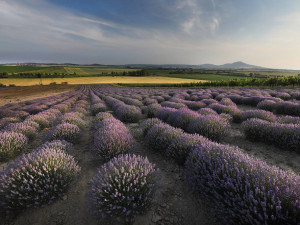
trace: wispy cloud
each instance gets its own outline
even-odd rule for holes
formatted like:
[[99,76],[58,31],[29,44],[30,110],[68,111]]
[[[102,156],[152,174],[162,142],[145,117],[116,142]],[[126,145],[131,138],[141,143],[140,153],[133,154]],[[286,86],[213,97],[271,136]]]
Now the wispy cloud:
[[[112,0],[108,1],[85,1],[73,0],[72,5],[62,4],[67,2],[40,0],[0,0],[0,63],[6,61],[45,61],[91,63],[95,62],[106,63],[185,63],[193,64],[202,63],[224,63],[237,60],[243,60],[249,63],[272,67],[281,67],[300,68],[296,61],[300,59],[300,32],[298,28],[300,24],[299,10],[300,4],[293,0],[290,7],[282,0],[282,6],[278,2],[273,4],[274,8],[270,8],[268,4],[257,0],[243,2],[236,0],[154,0],[150,2],[145,0],[135,1]],[[83,4],[91,5],[89,9],[85,9]],[[93,6],[102,11],[93,10]]]

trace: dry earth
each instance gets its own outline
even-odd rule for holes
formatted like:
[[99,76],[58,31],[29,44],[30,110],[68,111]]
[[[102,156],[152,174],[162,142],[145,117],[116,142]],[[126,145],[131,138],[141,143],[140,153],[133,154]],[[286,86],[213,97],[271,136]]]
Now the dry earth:
[[24,101],[37,98],[46,97],[54,95],[72,90],[77,86],[73,85],[50,85],[44,86],[39,85],[35,86],[30,86],[10,87],[0,88],[0,106],[8,103],[12,103]]

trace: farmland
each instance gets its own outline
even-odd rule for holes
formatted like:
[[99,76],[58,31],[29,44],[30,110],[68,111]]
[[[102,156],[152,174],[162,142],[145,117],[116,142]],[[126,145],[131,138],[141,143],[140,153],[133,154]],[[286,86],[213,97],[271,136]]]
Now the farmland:
[[55,82],[55,83],[60,84],[63,82],[67,82],[67,83],[72,85],[81,84],[89,84],[121,83],[159,83],[185,83],[194,81],[195,83],[200,81],[195,79],[195,80],[179,78],[163,77],[155,77],[151,76],[143,77],[118,76],[102,76],[100,77],[85,77],[63,78],[44,78],[40,79],[36,78],[4,78],[0,79],[0,83],[7,86],[13,84],[17,86],[29,86],[42,84],[44,85],[48,85]]
[[134,71],[137,69],[120,68],[116,67],[98,66],[65,66],[63,65],[59,66],[55,65],[51,66],[47,65],[39,66],[26,66],[0,65],[0,73],[3,72],[7,72],[10,74],[23,72],[21,73],[52,73],[50,74],[59,73],[74,74],[74,72],[78,75],[92,75],[97,74],[101,75],[103,71],[103,73],[109,73],[114,72],[119,73],[125,71]]
[[[300,220],[299,190],[300,156],[300,101],[300,89],[218,88],[194,89],[125,88],[95,84],[91,85],[64,86],[62,85],[43,87],[44,93],[58,92],[53,96],[46,94],[39,99],[34,89],[22,102],[12,102],[0,107],[0,199],[1,214],[6,224],[123,224],[199,224],[199,220],[205,224],[298,224]],[[24,88],[18,94],[29,92],[31,87],[11,87]],[[37,86],[32,89],[42,88]],[[131,77],[123,79],[135,79]]]

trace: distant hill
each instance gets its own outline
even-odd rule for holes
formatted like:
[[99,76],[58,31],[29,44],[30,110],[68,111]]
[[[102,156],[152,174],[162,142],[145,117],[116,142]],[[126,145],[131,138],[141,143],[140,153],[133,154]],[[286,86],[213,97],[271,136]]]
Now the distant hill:
[[229,63],[221,65],[209,64],[192,65],[184,64],[127,64],[123,66],[132,67],[145,67],[164,68],[184,68],[203,69],[266,69],[268,68],[253,65],[247,64],[241,61],[236,61],[238,62]]

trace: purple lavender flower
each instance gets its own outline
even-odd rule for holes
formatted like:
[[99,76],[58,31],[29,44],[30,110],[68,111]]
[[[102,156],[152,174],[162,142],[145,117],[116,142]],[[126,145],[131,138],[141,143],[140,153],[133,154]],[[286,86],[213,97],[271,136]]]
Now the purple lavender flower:
[[226,135],[227,137],[230,127],[230,126],[227,120],[219,116],[215,115],[208,115],[206,116],[200,116],[196,119],[192,120],[188,126],[187,131],[190,133],[196,133],[203,136],[215,141],[219,141],[223,139]]
[[185,162],[187,157],[191,151],[193,149],[198,145],[208,142],[210,141],[206,138],[197,134],[189,134],[185,133],[173,139],[166,151],[167,156],[168,156],[175,159],[176,160],[178,164],[183,165]]
[[159,109],[158,109],[155,114],[155,118],[156,117],[161,120],[165,122],[166,122],[170,114],[178,110],[175,110],[177,109],[167,107],[163,107]]
[[57,149],[45,147],[34,151],[19,158],[9,164],[5,170],[0,173],[0,205],[7,211],[13,211],[20,210],[31,207],[36,207],[50,204],[54,200],[61,197],[68,188],[80,171],[80,168],[75,161],[73,157]]
[[157,118],[150,118],[145,120],[141,123],[140,122],[140,126],[142,130],[144,136],[146,135],[150,128],[151,129],[154,125],[163,123],[162,121]]
[[24,134],[27,138],[32,139],[34,138],[38,131],[34,126],[30,126],[29,124],[22,122],[18,123],[11,123],[7,125],[4,129],[4,131],[8,131],[20,133]]
[[80,132],[80,128],[76,125],[67,123],[63,123],[54,127],[53,126],[51,130],[49,130],[46,136],[46,139],[49,140],[54,140],[56,139],[61,140],[65,140],[72,143],[77,142],[81,131]]
[[243,112],[242,112],[241,116],[241,120],[244,121],[248,119],[255,118],[257,118],[262,119],[267,121],[272,122],[276,121],[276,116],[271,112],[263,110],[248,110]]
[[9,131],[5,131],[0,133],[0,160],[5,160],[10,158],[22,151],[28,142],[28,138],[24,135],[23,134]]
[[[121,124],[109,121],[110,122],[102,126],[95,132],[93,152],[101,159],[108,160],[120,154],[126,153],[130,151],[134,148],[135,142],[132,136],[125,126],[120,122]],[[101,122],[104,122],[112,119],[106,119]]]
[[159,176],[159,171],[155,167],[155,165],[149,162],[148,159],[140,156],[132,155],[121,155],[114,158],[100,167],[90,183],[90,200],[92,204],[92,208],[95,213],[103,217],[108,217],[120,219],[123,219],[127,222],[131,222],[134,220],[135,216],[146,212],[151,206],[158,186]]
[[167,124],[162,123],[160,124],[154,125],[148,132],[145,138],[147,143],[148,143],[151,148],[158,151],[163,152],[167,149],[173,140],[174,139],[183,134],[182,130],[178,128],[175,128]]
[[185,165],[185,175],[187,182],[197,194],[201,198],[211,202],[215,206],[217,214],[224,224],[298,224],[300,221],[300,207],[299,198],[300,194],[299,185],[299,177],[290,172],[284,171],[276,167],[267,165],[264,161],[253,158],[246,154],[236,147],[218,144],[210,141],[196,147],[190,154]]
[[167,123],[175,127],[182,128],[180,129],[186,130],[187,127],[190,122],[200,116],[199,115],[197,112],[196,112],[186,108],[183,108],[176,111],[169,115],[168,120],[167,118]]
[[267,143],[274,144],[280,147],[294,150],[299,151],[300,147],[300,124],[286,124],[274,123],[259,119],[253,118],[242,123],[242,127],[244,131],[247,138],[253,140],[258,141],[262,141]]

